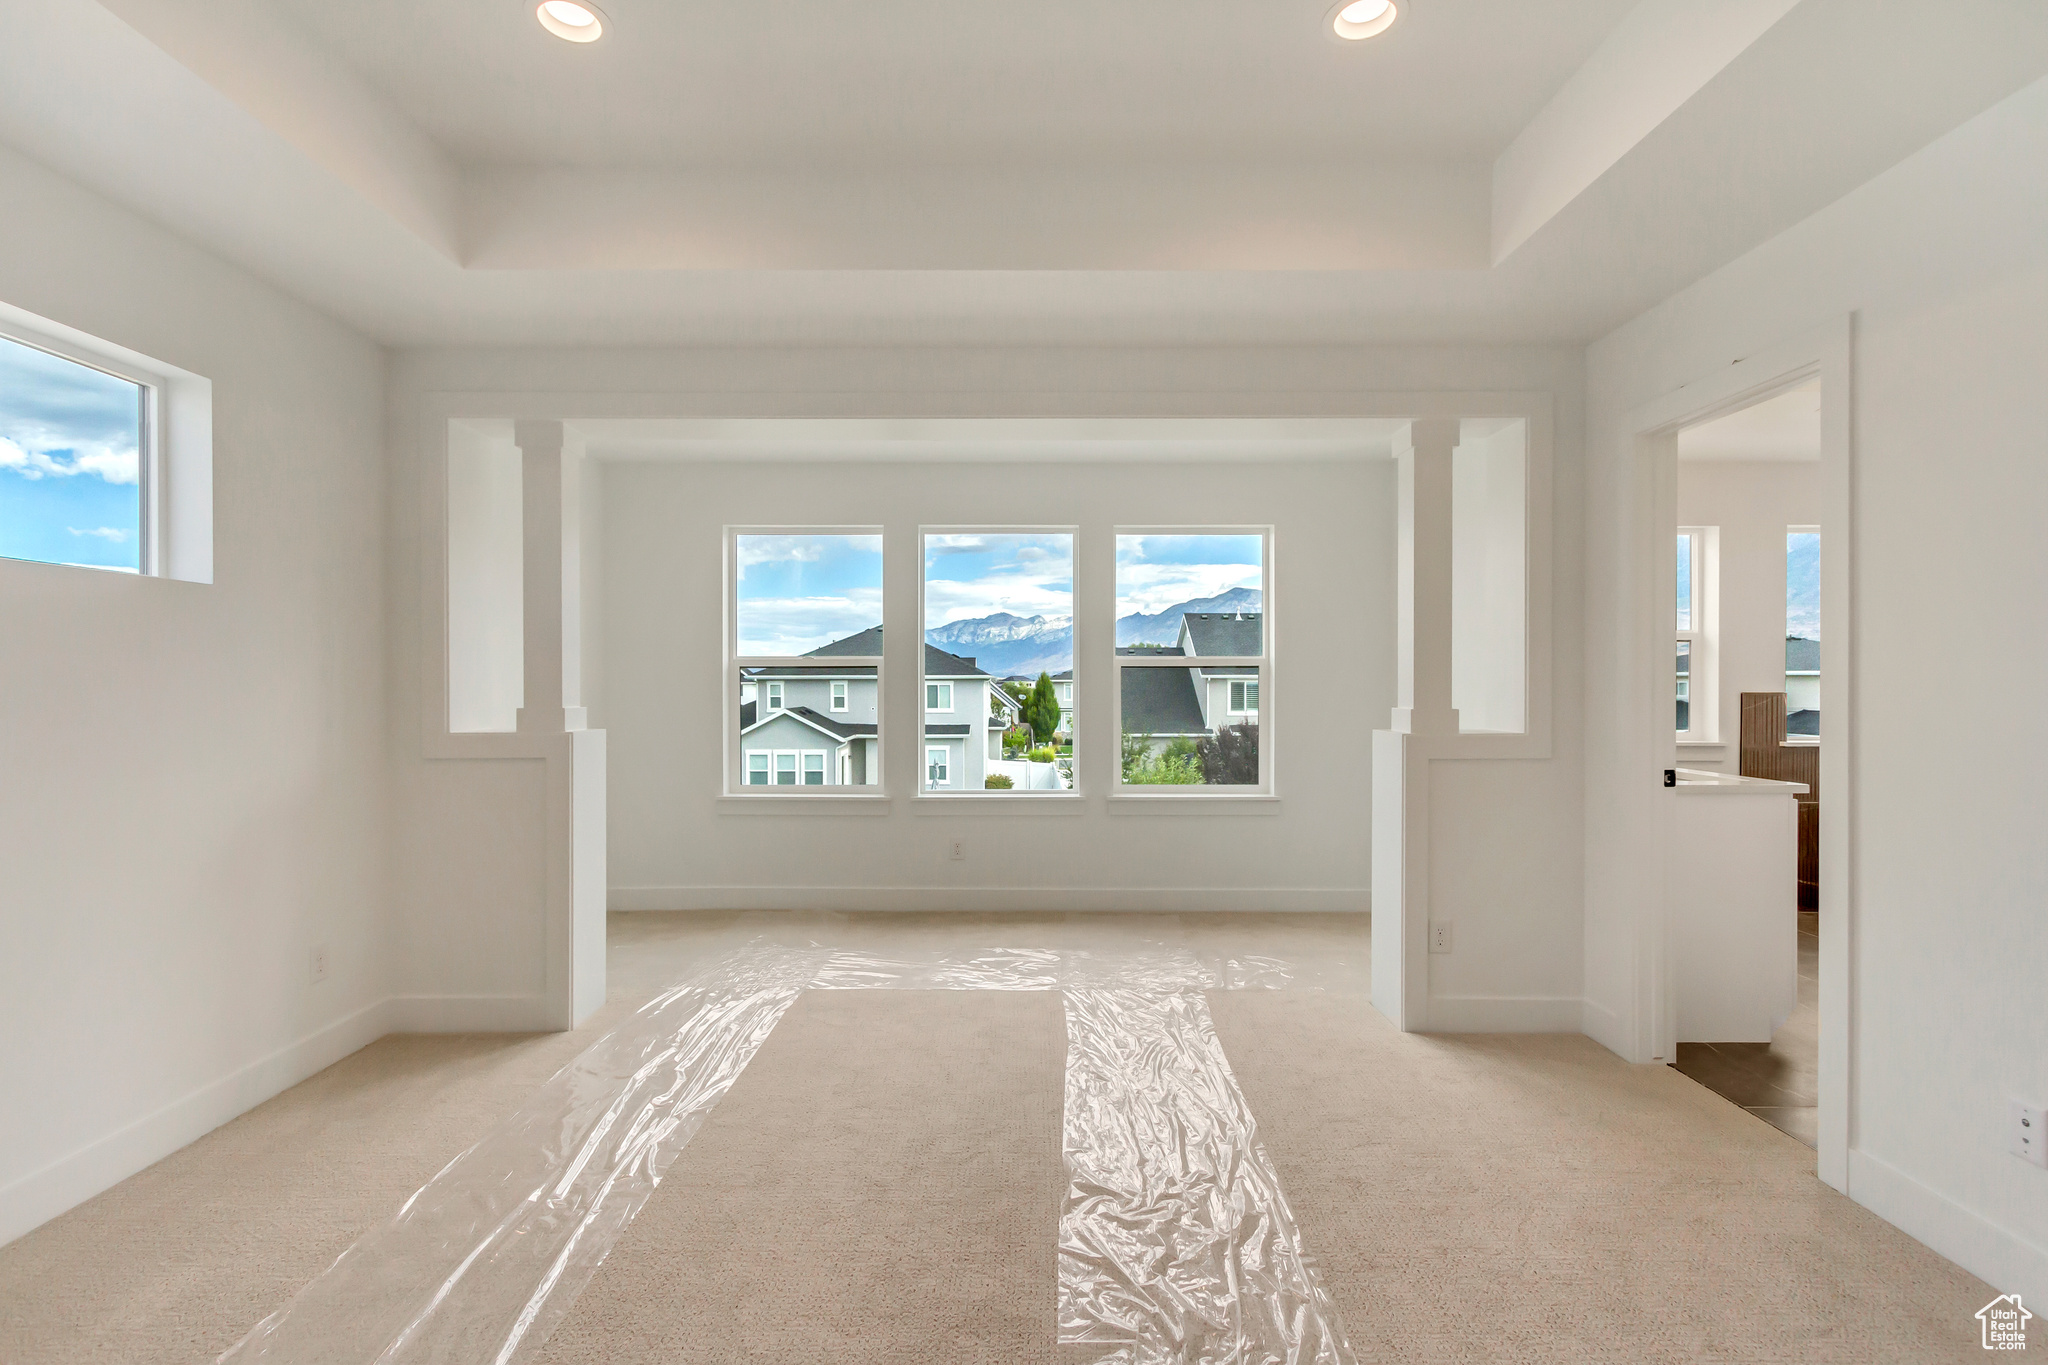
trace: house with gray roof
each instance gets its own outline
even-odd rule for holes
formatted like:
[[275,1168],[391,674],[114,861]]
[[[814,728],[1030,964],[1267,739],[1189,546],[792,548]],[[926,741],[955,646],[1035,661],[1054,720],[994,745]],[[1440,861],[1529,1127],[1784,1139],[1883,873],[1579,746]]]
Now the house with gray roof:
[[[1188,668],[1121,668],[1122,728],[1126,734],[1145,736],[1154,752],[1177,738],[1206,739],[1225,726],[1258,722],[1260,677],[1256,666],[1191,664]],[[1189,613],[1184,616],[1176,645],[1169,647],[1120,647],[1118,654],[1182,657],[1195,661],[1205,657],[1258,655],[1263,652],[1263,622],[1261,613]]]
[[1787,736],[1818,736],[1820,715],[1820,665],[1821,645],[1819,640],[1788,636],[1785,643],[1785,689],[1787,696]]
[[[741,782],[747,787],[835,787],[876,785],[880,780],[877,670],[871,665],[834,665],[832,659],[882,654],[882,627],[878,625],[812,650],[802,657],[822,662],[744,669],[741,682]],[[1001,758],[1001,734],[1015,722],[1015,703],[994,686],[994,679],[974,662],[926,643],[924,659],[923,737],[919,747],[921,781],[928,790],[982,790],[990,757]]]

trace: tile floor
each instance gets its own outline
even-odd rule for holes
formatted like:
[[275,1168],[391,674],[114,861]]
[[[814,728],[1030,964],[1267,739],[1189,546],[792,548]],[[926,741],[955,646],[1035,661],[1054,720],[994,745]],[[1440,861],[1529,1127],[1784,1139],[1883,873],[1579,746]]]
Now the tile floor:
[[1817,1142],[1818,960],[1817,912],[1799,911],[1799,1001],[1791,1016],[1769,1043],[1679,1043],[1675,1069],[1812,1148]]

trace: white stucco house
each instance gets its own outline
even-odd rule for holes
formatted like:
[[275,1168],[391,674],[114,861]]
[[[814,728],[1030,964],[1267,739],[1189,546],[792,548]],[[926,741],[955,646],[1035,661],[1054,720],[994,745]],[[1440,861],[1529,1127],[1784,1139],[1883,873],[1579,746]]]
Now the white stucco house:
[[[878,682],[874,666],[833,665],[833,657],[877,656],[882,653],[882,628],[877,626],[812,650],[803,657],[821,660],[817,665],[788,665],[742,670],[740,723],[741,781],[746,787],[875,785],[879,779]],[[1002,733],[1016,722],[1016,705],[975,662],[926,644],[924,662],[923,733],[918,751],[923,785],[928,790],[982,790],[991,759],[1000,759]]]

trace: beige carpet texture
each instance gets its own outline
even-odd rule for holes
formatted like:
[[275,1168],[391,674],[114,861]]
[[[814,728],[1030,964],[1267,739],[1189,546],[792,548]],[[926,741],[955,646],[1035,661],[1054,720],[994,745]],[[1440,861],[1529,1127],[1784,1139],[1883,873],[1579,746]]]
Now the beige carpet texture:
[[674,1165],[553,1334],[539,1359],[546,1365],[595,1365],[626,1361],[914,1362],[918,1365],[1053,1361],[1058,1220],[1064,1184],[1060,1144],[1066,1029],[1057,992],[857,990],[809,992],[800,997]]
[[[1364,916],[1012,917],[850,917],[846,931],[880,954],[965,944],[1126,943],[1133,937],[1328,966],[1330,989],[1215,990],[1207,996],[1222,1046],[1361,1362],[1940,1362],[1982,1359],[1974,1315],[1994,1291],[1814,1179],[1812,1151],[1670,1068],[1629,1066],[1583,1036],[1402,1036],[1362,995]],[[540,1353],[549,1365],[651,1362],[1095,1362],[1099,1348],[1055,1347],[1066,1025],[1058,991],[811,990],[798,999],[613,1248]],[[732,946],[735,916],[629,915],[612,917],[610,1002],[583,1029],[546,1036],[391,1037],[374,1044],[0,1250],[0,1364],[211,1362],[581,1051],[657,991]]]
[[1359,1001],[1308,992],[1211,992],[1217,1032],[1361,1360],[1436,1362],[1938,1362],[1982,1359],[1974,1314],[1996,1291],[1816,1180],[1809,1148],[1667,1067],[1633,1067],[1581,1035],[1403,1035]]

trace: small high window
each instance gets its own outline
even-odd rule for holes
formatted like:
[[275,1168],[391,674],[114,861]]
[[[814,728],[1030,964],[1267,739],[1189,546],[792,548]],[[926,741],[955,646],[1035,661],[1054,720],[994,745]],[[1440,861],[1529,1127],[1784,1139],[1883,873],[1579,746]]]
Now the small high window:
[[152,387],[10,338],[0,337],[0,557],[137,573],[146,571],[149,561],[146,506],[147,442],[153,393]]

